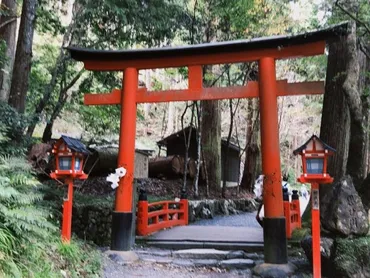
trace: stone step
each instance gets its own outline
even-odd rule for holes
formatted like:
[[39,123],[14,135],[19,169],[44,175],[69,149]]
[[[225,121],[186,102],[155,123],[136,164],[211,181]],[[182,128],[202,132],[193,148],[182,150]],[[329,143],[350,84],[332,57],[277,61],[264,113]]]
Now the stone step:
[[157,249],[146,249],[136,250],[136,254],[140,256],[165,257],[169,257],[181,259],[197,259],[201,260],[208,259],[208,260],[212,259],[219,260],[240,259],[263,260],[263,253],[251,252],[250,253],[240,250],[227,250],[210,249],[212,248],[207,249],[203,248],[199,249],[192,249],[175,250]]
[[212,242],[193,241],[165,240],[149,240],[144,243],[149,246],[164,249],[174,249],[178,250],[182,249],[197,248],[197,249],[206,248],[207,249],[212,248],[220,250],[242,250],[246,252],[262,252],[264,247],[262,243],[240,242],[216,242],[218,241]]
[[222,268],[230,270],[231,269],[242,269],[251,268],[255,266],[256,262],[250,259],[228,259],[224,260],[210,259],[187,259],[168,257],[157,257],[144,255],[139,258],[145,262],[161,264],[167,265],[170,264],[174,266],[183,267],[200,267],[211,268],[215,267]]
[[162,264],[169,264],[180,267],[200,267],[211,268],[216,267],[230,270],[231,269],[245,269],[250,268],[263,261],[263,255],[256,253],[247,253],[241,250],[229,250],[229,251],[213,249],[190,249],[173,251],[169,250],[162,250],[144,249],[142,250],[137,250],[136,253],[142,261],[146,262]]

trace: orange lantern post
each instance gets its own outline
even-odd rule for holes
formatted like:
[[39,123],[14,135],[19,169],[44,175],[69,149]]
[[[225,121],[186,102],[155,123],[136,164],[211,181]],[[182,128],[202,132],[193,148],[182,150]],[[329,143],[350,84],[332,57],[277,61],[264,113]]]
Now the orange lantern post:
[[63,213],[61,237],[64,242],[69,243],[71,238],[72,214],[73,188],[73,179],[86,179],[87,175],[83,171],[84,159],[86,155],[90,154],[85,145],[78,140],[67,136],[63,136],[55,142],[52,152],[55,157],[55,171],[50,174],[50,177],[54,179],[62,179],[68,186],[68,193],[67,197],[63,202]]
[[321,278],[321,271],[320,232],[320,221],[319,198],[319,184],[333,183],[333,179],[327,172],[327,161],[329,156],[333,155],[335,149],[324,143],[320,138],[315,135],[313,135],[306,143],[292,152],[296,155],[299,154],[302,158],[302,162],[303,174],[298,179],[299,182],[304,183],[311,183],[312,231],[313,268],[313,278]]

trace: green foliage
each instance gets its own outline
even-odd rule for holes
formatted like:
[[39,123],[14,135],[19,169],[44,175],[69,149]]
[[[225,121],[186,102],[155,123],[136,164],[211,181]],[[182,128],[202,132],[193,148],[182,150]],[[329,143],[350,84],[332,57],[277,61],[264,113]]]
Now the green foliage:
[[127,48],[130,46],[143,44],[147,46],[158,46],[164,42],[172,39],[177,30],[181,28],[184,21],[188,18],[184,12],[181,5],[172,0],[143,1],[131,0],[126,1],[116,0],[79,0],[79,5],[84,6],[83,10],[78,19],[76,29],[76,36],[80,38],[79,46],[93,46],[103,48]]
[[338,273],[342,273],[346,277],[351,277],[356,274],[361,267],[369,267],[370,241],[370,237],[360,237],[362,238],[346,239],[336,239],[336,256],[334,261],[335,267]]
[[25,149],[30,142],[30,140],[24,136],[24,131],[28,124],[29,120],[26,116],[17,112],[14,108],[10,106],[6,103],[0,101],[0,117],[2,120],[0,123],[0,155],[20,155],[24,153]]
[[2,156],[0,162],[0,277],[60,277],[60,270],[65,271],[69,277],[99,277],[101,262],[100,254],[93,247],[74,239],[70,246],[66,246],[61,242],[58,228],[48,220],[53,213],[40,204],[43,197],[42,191],[43,187],[32,175],[32,167],[22,158]]
[[[42,195],[38,190],[39,185],[38,181],[33,178],[31,168],[29,164],[24,159],[11,157],[0,157],[0,215],[1,223],[11,231],[16,237],[21,237],[25,234],[35,237],[46,237],[50,231],[56,231],[56,227],[48,222],[47,219],[49,215],[48,212],[33,206],[34,203],[42,199]],[[28,240],[28,238],[24,238],[24,240]]]
[[7,60],[6,51],[7,48],[6,43],[4,40],[0,39],[0,69],[4,67],[4,63],[5,64]]
[[70,277],[100,277],[101,261],[101,256],[98,251],[94,250],[91,246],[87,245],[76,239],[72,239],[74,240],[69,244],[65,244],[60,241],[58,242],[57,247],[58,252],[62,257],[61,263],[64,269],[68,269]]
[[49,33],[55,35],[65,32],[65,28],[62,25],[60,18],[60,11],[58,7],[59,1],[51,0],[53,1],[47,0],[39,0],[39,4],[36,13],[37,20],[36,23],[36,30],[42,33]]

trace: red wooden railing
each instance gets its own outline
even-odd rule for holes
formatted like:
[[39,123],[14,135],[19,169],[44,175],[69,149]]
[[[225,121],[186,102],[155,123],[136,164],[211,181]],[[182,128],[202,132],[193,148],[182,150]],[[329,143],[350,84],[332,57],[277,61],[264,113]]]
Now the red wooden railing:
[[292,232],[297,228],[301,228],[301,222],[300,205],[298,191],[294,190],[293,189],[292,201],[289,201],[289,196],[286,195],[288,194],[284,194],[284,213],[286,220],[286,235],[289,240],[292,236]]
[[138,203],[137,210],[137,225],[136,229],[137,235],[144,236],[148,235],[159,230],[176,226],[184,225],[188,225],[188,201],[183,194],[180,201],[163,201],[151,203],[148,203],[145,196],[141,193]]

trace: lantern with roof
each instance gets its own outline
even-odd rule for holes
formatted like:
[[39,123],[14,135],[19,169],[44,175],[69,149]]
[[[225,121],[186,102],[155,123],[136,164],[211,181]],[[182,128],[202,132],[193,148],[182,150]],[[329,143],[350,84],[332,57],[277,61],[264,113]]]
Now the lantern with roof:
[[320,138],[315,135],[313,135],[307,142],[292,152],[296,155],[299,154],[302,158],[302,162],[303,174],[298,179],[299,182],[304,183],[311,183],[311,203],[312,225],[311,229],[312,233],[312,253],[313,277],[317,278],[321,277],[321,257],[320,212],[319,185],[322,184],[332,183],[333,179],[327,172],[328,157],[334,154],[335,149],[323,142]]
[[330,183],[334,180],[327,172],[327,165],[328,157],[332,155],[336,150],[325,143],[321,139],[314,134],[307,142],[292,152],[296,155],[299,154],[302,158],[302,163],[303,173],[298,179],[299,182],[304,183],[310,183],[315,182],[322,183]]
[[67,178],[80,179],[86,179],[87,175],[83,171],[83,166],[85,161],[85,157],[90,154],[90,153],[84,144],[80,140],[66,136],[62,135],[60,139],[55,142],[52,152],[55,157],[55,171],[49,175],[54,179],[63,179]]
[[61,234],[63,242],[69,243],[71,238],[72,214],[73,188],[73,179],[86,179],[87,175],[83,171],[83,167],[85,160],[85,156],[89,155],[90,153],[84,144],[80,140],[63,135],[60,139],[55,142],[52,152],[55,157],[55,171],[50,174],[51,178],[56,179],[63,179],[68,185],[67,198],[64,198],[63,203],[63,213]]

